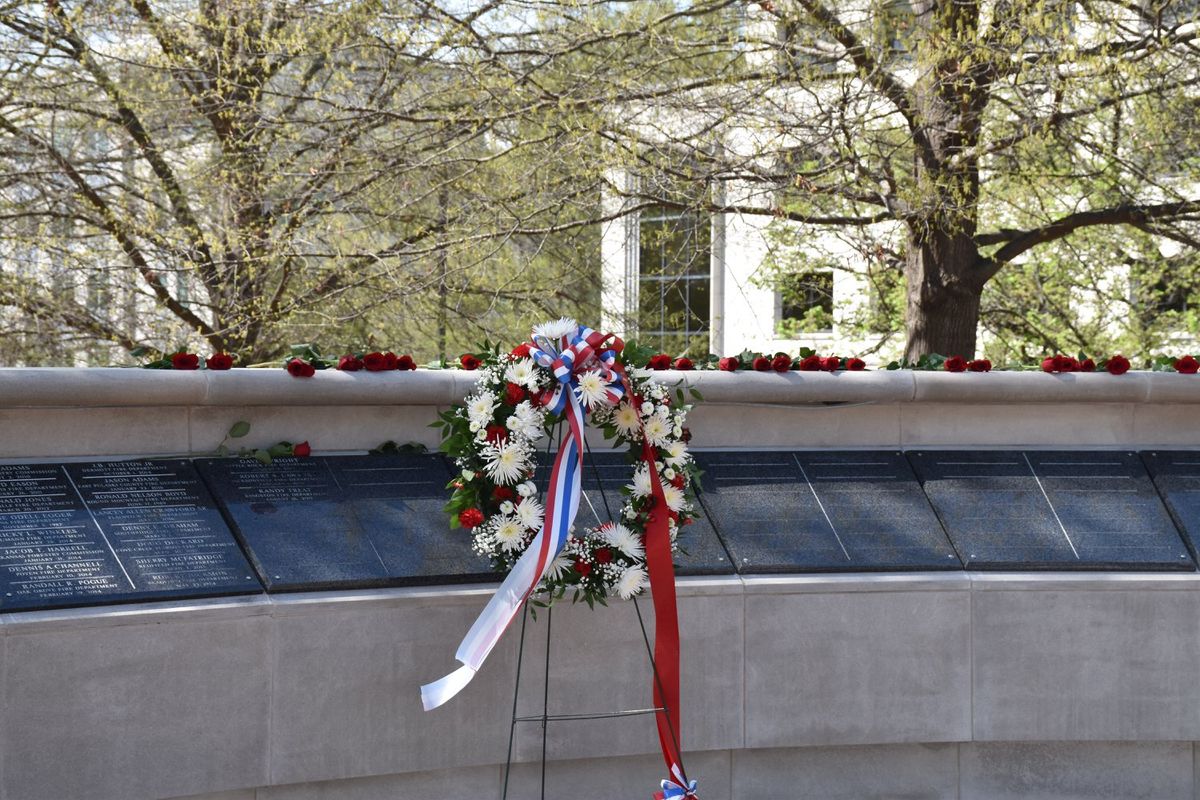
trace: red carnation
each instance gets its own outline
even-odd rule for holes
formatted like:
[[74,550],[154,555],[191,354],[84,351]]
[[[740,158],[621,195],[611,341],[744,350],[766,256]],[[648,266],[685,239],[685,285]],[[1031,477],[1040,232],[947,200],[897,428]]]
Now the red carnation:
[[530,343],[523,343],[511,349],[511,355],[517,358],[527,358],[530,354]]
[[574,570],[582,577],[589,575],[592,570],[592,565],[579,558],[576,558],[574,562]]
[[460,512],[458,518],[459,522],[462,527],[470,529],[482,524],[484,517],[483,513],[477,508],[470,508]]
[[594,555],[594,559],[597,563],[602,564],[611,563],[613,557],[611,549],[604,547],[595,551]]
[[229,354],[223,352],[219,352],[211,355],[206,361],[206,369],[222,371],[231,369],[233,365],[233,357]]
[[756,371],[768,371],[771,367],[771,360],[764,356],[757,356],[752,363],[752,368]]
[[412,356],[408,354],[400,355],[396,360],[396,364],[395,369],[400,370],[416,370],[416,365]]
[[865,370],[866,366],[865,362],[861,359],[856,357],[851,357],[846,360],[844,368],[849,371],[860,371]]
[[523,401],[526,396],[526,390],[521,386],[515,383],[506,383],[505,394],[505,403],[514,406]]
[[479,358],[472,354],[464,354],[460,356],[459,362],[462,368],[466,370],[476,370],[482,362]]
[[949,372],[963,372],[966,370],[967,366],[965,359],[960,356],[951,356],[944,361],[943,366],[944,369]]
[[1176,360],[1173,365],[1174,368],[1177,372],[1185,374],[1196,374],[1200,368],[1200,361],[1191,355],[1187,355]]
[[1094,372],[1096,369],[1096,362],[1091,358],[1085,358],[1079,365],[1079,370],[1083,372]]
[[286,364],[288,373],[294,377],[312,377],[315,373],[315,368],[310,363],[298,358],[292,358]]
[[305,441],[294,445],[292,449],[292,455],[296,457],[301,457],[301,458],[310,456],[312,451],[311,447],[307,441]]
[[841,365],[841,358],[837,356],[829,356],[821,360],[821,369],[824,371],[837,371]]
[[677,473],[674,477],[670,479],[669,483],[677,488],[682,490],[684,487],[686,479],[682,473]]
[[647,365],[649,369],[656,370],[666,370],[671,368],[672,363],[672,359],[670,355],[663,353],[654,355],[650,358]]
[[371,371],[383,371],[388,368],[386,359],[383,353],[377,352],[372,352],[363,356],[362,361],[366,370]]
[[779,352],[771,359],[771,368],[778,372],[787,372],[792,368],[793,360],[791,356],[785,353]]
[[1105,368],[1111,375],[1120,375],[1125,373],[1130,369],[1131,365],[1130,361],[1122,355],[1118,354],[1108,358]]
[[694,364],[690,359],[681,356],[674,361],[674,369],[682,371],[689,371],[694,369]]
[[199,356],[195,354],[180,352],[171,356],[172,367],[177,370],[196,370],[199,366]]
[[967,370],[974,372],[990,372],[992,368],[992,363],[987,359],[975,359],[977,360],[972,360],[967,363]]
[[507,438],[508,433],[505,426],[496,424],[486,426],[486,442],[494,444]]
[[822,360],[820,356],[814,354],[801,359],[798,364],[797,369],[803,371],[819,371],[822,366]]
[[337,365],[337,370],[354,372],[363,369],[364,365],[363,360],[356,357],[348,353],[340,358]]
[[720,370],[733,372],[738,370],[741,366],[739,357],[724,357],[718,360],[718,366]]
[[497,502],[501,502],[514,499],[516,495],[512,488],[505,486],[497,486],[493,489],[492,496]]

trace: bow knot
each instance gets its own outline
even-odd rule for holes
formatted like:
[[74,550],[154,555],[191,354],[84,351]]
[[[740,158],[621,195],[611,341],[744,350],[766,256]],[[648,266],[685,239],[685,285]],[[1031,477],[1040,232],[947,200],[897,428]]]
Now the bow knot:
[[[585,326],[576,325],[573,330],[553,340],[544,335],[534,335],[529,356],[542,367],[549,369],[559,383],[545,406],[553,414],[561,414],[565,408],[570,394],[590,406],[598,400],[613,406],[625,395],[616,355],[623,347],[623,342],[611,334],[603,334]],[[603,388],[592,387],[595,391],[583,396],[579,380],[584,374],[595,372]],[[606,350],[597,351],[607,345]]]

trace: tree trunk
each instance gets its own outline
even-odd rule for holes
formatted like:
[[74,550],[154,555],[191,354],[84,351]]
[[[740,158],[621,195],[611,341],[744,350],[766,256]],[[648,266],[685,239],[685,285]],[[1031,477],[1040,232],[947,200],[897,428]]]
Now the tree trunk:
[[972,358],[975,353],[977,328],[983,284],[972,278],[978,257],[978,251],[971,233],[933,230],[922,236],[910,233],[905,271],[907,288],[906,307],[907,359],[914,361],[922,355],[934,353]]

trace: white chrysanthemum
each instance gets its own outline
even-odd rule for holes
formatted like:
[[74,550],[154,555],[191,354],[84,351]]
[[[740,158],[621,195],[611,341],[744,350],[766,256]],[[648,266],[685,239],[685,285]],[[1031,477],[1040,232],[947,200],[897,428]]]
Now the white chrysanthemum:
[[663,460],[669,465],[677,467],[687,463],[691,458],[685,443],[681,441],[672,441],[666,445],[663,455]]
[[665,446],[668,442],[671,432],[670,426],[663,416],[656,414],[646,418],[643,428],[643,431],[646,438],[650,443],[656,446]]
[[609,400],[606,384],[599,370],[590,370],[580,375],[577,382],[577,391],[579,398],[588,409],[607,404]]
[[511,552],[521,546],[525,530],[519,519],[513,516],[504,515],[498,518],[492,536],[504,551]]
[[482,427],[487,425],[492,419],[496,404],[496,396],[489,391],[485,391],[469,400],[467,407],[468,416],[470,423]]
[[562,552],[553,559],[547,567],[545,575],[548,580],[560,580],[566,576],[567,572],[573,565],[574,561]]
[[504,380],[509,383],[513,383],[531,389],[536,388],[535,364],[531,358],[523,358],[508,365],[504,373]]
[[487,461],[485,465],[485,471],[494,482],[501,485],[513,485],[528,471],[530,465],[527,462],[528,454],[526,448],[518,442],[514,442],[506,439],[483,447],[482,454]]
[[641,566],[632,566],[625,569],[617,580],[616,590],[621,599],[630,599],[641,592],[647,586],[647,574]]
[[628,402],[623,402],[617,407],[612,419],[614,425],[619,433],[626,438],[632,438],[640,429],[640,419],[636,409]]
[[644,549],[640,537],[624,525],[617,523],[609,523],[601,528],[600,532],[604,537],[608,544],[616,548],[632,559],[641,560],[644,556]]
[[662,486],[665,501],[669,509],[673,511],[678,512],[683,509],[685,502],[685,496],[683,491],[673,485],[665,482]]
[[532,497],[529,497],[522,501],[520,505],[516,507],[516,513],[518,518],[527,529],[536,530],[541,529],[543,523],[544,509],[541,503]]
[[508,429],[532,441],[538,441],[544,434],[545,412],[526,400],[517,405],[512,416],[510,416],[506,424]]
[[578,327],[578,323],[574,320],[566,317],[563,317],[555,321],[543,323],[534,327],[533,332],[534,337],[543,337],[556,341],[562,337],[575,333]]
[[633,482],[628,486],[635,497],[648,497],[651,493],[651,479],[646,465],[642,462],[633,474]]

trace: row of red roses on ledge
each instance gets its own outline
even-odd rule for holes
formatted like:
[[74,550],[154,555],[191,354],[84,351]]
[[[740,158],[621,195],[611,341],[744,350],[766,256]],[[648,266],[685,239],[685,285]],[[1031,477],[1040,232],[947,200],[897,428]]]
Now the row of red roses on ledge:
[[[700,368],[712,368],[732,372],[741,370],[786,372],[791,371],[862,371],[867,369],[865,362],[858,357],[821,356],[815,353],[800,358],[781,352],[773,356],[755,355],[730,356],[702,363]],[[1131,369],[1130,359],[1118,354],[1097,362],[1091,358],[1079,358],[1059,354],[1045,358],[1041,363],[1041,370],[1048,373],[1091,372],[1102,370],[1114,375],[1123,374]],[[334,368],[341,371],[403,371],[418,369],[414,359],[408,354],[398,356],[391,352],[372,352],[361,355],[348,354],[339,358]],[[950,372],[988,372],[993,369],[989,359],[966,360],[958,355],[908,365],[924,369],[937,368]],[[691,371],[697,369],[697,364],[687,357],[675,357],[662,353],[649,357],[646,366],[651,369]],[[286,360],[285,368],[294,377],[312,377],[317,370],[326,368],[326,364],[295,357]],[[169,357],[171,368],[179,370],[195,370],[200,368],[200,357],[195,353],[178,352]],[[1191,355],[1164,361],[1178,373],[1195,374],[1200,370],[1200,360]],[[229,353],[215,353],[203,361],[208,370],[230,370],[235,360]],[[458,364],[464,370],[476,370],[483,362],[475,354],[463,354]],[[888,369],[902,368],[894,362]]]

